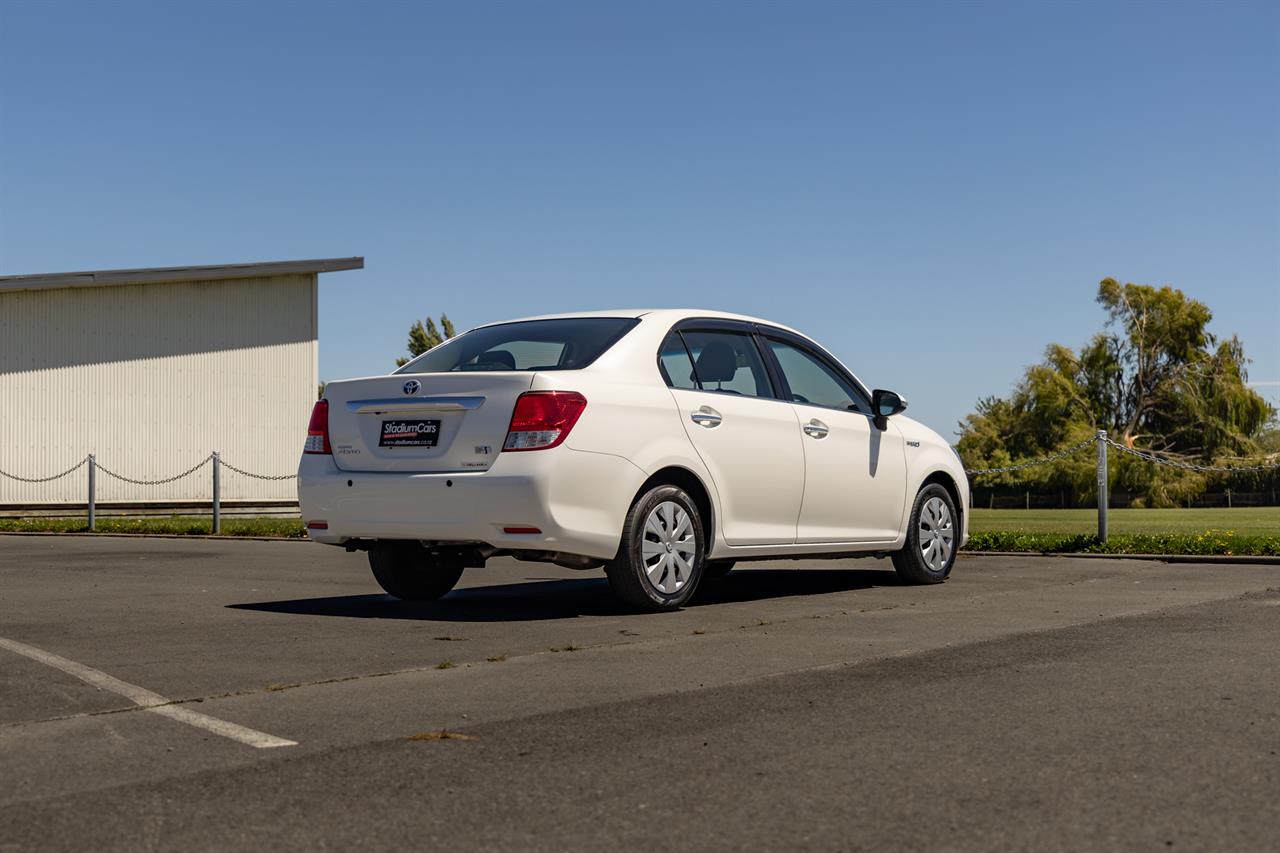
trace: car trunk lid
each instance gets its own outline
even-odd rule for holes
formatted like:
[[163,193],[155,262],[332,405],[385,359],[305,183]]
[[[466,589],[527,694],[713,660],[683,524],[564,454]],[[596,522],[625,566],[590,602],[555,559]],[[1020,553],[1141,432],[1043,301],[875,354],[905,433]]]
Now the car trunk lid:
[[346,471],[453,472],[488,470],[501,452],[517,396],[531,387],[533,372],[460,372],[432,374],[406,374],[333,382],[325,387],[325,397],[329,402],[329,435],[336,467]]

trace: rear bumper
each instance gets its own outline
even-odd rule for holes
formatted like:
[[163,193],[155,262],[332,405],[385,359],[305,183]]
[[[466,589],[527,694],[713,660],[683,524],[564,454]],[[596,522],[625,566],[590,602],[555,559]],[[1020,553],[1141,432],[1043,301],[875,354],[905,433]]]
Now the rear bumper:
[[[616,554],[627,509],[647,475],[622,457],[574,450],[564,446],[545,451],[500,454],[491,469],[481,472],[414,474],[399,472],[351,472],[338,469],[330,456],[303,455],[298,472],[298,493],[303,523],[325,522],[328,528],[307,530],[316,542],[339,545],[353,539],[403,539],[484,543],[496,548],[556,551],[607,560]],[[505,527],[538,528],[539,534],[506,534]]]

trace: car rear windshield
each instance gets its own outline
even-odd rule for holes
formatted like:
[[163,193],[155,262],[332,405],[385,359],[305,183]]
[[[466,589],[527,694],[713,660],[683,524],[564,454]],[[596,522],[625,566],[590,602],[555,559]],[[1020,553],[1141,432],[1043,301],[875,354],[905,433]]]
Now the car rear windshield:
[[545,371],[579,369],[593,362],[640,321],[634,318],[591,317],[527,321],[488,326],[473,330],[439,345],[404,365],[396,373],[436,373],[466,371]]

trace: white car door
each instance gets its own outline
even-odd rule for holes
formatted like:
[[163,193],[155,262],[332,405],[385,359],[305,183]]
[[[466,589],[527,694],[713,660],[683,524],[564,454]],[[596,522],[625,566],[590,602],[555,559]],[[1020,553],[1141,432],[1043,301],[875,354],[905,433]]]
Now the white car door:
[[753,336],[745,325],[742,332],[725,329],[689,329],[671,333],[661,348],[660,360],[686,432],[713,480],[720,504],[719,529],[729,545],[794,544],[803,491],[805,468],[799,423],[792,406],[774,397],[769,375]]
[[904,440],[896,425],[889,420],[882,431],[874,422],[866,395],[823,355],[799,342],[768,336],[765,343],[784,379],[800,424],[806,471],[804,493],[797,531],[798,543],[853,542],[891,542],[900,534],[906,509],[906,466]]

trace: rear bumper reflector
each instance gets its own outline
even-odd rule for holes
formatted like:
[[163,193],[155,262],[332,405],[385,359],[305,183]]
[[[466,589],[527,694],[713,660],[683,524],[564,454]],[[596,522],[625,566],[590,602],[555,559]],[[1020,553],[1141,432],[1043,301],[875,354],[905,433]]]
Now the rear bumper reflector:
[[315,521],[308,521],[306,525],[307,529],[327,530],[329,526],[327,521],[317,520]]
[[541,534],[542,532],[539,528],[533,527],[513,527],[504,527],[503,530],[504,534],[520,535],[525,534]]

